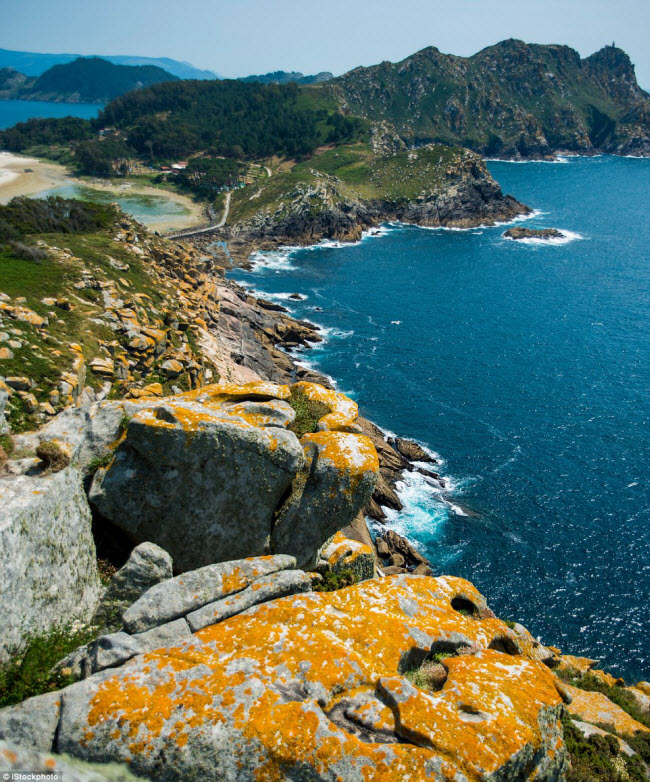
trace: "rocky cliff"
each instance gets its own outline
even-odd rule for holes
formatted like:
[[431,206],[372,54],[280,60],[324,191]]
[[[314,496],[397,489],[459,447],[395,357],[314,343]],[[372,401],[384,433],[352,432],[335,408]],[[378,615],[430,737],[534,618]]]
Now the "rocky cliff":
[[486,155],[510,158],[545,158],[563,151],[585,154],[604,152],[615,154],[648,155],[650,151],[649,95],[637,84],[633,65],[625,52],[612,46],[583,59],[571,47],[555,45],[534,45],[508,39],[467,58],[444,54],[434,47],[429,47],[396,64],[385,62],[375,66],[357,68],[322,87],[345,113],[391,123],[408,144],[439,142],[464,146]]
[[[228,780],[421,780],[483,782],[644,780],[650,755],[650,684],[629,685],[597,669],[595,660],[572,657],[542,643],[518,623],[497,619],[475,587],[463,580],[434,573],[417,549],[388,529],[373,542],[365,516],[382,522],[385,507],[402,507],[394,486],[404,470],[415,470],[444,487],[433,457],[418,444],[387,435],[359,415],[356,403],[328,387],[325,379],[296,366],[281,348],[319,339],[315,328],[293,320],[275,304],[256,299],[222,278],[222,258],[156,237],[119,215],[104,233],[58,236],[27,237],[48,255],[41,268],[24,258],[4,256],[14,272],[5,282],[32,282],[1,296],[3,361],[10,365],[23,345],[44,362],[29,363],[23,379],[5,374],[0,397],[14,431],[0,440],[0,587],[0,664],[0,700],[0,770],[60,770],[75,779]],[[35,665],[33,651],[81,625],[86,635],[53,659],[28,691],[11,683]],[[74,326],[80,340],[70,353],[63,350],[63,335]]]
[[[238,260],[246,260],[252,247],[268,247],[284,243],[307,244],[326,239],[357,240],[364,230],[385,222],[398,221],[426,226],[467,227],[510,220],[530,210],[511,196],[504,195],[479,156],[471,152],[438,145],[426,146],[417,150],[407,150],[391,130],[380,126],[373,135],[371,144],[362,143],[325,149],[312,158],[249,188],[233,192],[226,228],[215,231],[216,236],[227,237],[231,256]],[[214,235],[201,233],[191,240],[204,247],[214,240]]]

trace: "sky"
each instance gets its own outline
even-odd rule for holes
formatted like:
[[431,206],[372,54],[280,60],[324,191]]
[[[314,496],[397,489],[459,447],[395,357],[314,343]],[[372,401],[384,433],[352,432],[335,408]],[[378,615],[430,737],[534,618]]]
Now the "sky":
[[384,60],[397,61],[427,46],[436,45],[443,52],[466,56],[505,38],[519,38],[528,42],[569,44],[585,56],[614,41],[632,57],[640,84],[650,90],[650,0],[435,0],[186,0],[0,0],[0,47],[17,50],[108,55],[123,54],[175,58],[230,77],[280,70],[294,70],[310,73],[329,70],[337,75],[359,65],[370,65]]

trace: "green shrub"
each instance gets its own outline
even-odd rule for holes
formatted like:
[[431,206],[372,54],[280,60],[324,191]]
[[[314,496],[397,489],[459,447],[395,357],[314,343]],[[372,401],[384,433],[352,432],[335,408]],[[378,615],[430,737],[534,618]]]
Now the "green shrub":
[[93,458],[87,465],[86,472],[89,476],[95,473],[100,469],[106,467],[110,464],[114,457],[114,451],[108,451],[108,452],[100,456]]
[[291,392],[291,396],[288,401],[296,413],[295,422],[288,428],[295,433],[298,437],[302,437],[304,434],[316,432],[319,419],[331,411],[328,407],[322,403],[310,400],[304,392],[300,389],[292,388]]
[[631,780],[635,782],[643,782],[646,778],[638,758],[629,758],[620,752],[618,741],[612,736],[604,736],[595,735],[586,739],[574,725],[570,717],[565,713],[562,720],[565,744],[571,760],[571,768],[567,776],[567,782],[623,782]]
[[53,441],[44,441],[39,444],[36,449],[36,454],[41,460],[46,472],[51,473],[59,472],[69,466],[70,462],[70,457],[57,442]]
[[328,592],[337,590],[354,584],[358,581],[357,577],[353,571],[349,569],[344,569],[337,573],[333,571],[327,571],[323,576],[323,581],[313,584],[313,591],[320,592]]
[[80,630],[73,630],[67,626],[42,635],[32,636],[24,650],[8,663],[0,667],[0,708],[18,703],[30,697],[59,689],[71,683],[72,677],[59,674],[51,675],[51,669],[57,662],[75,649],[91,640],[94,636],[94,628],[87,628]]

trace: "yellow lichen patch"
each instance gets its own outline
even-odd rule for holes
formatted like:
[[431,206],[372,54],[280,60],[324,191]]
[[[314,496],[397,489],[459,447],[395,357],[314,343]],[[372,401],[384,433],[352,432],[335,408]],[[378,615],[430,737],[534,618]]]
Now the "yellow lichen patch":
[[362,476],[370,472],[378,473],[379,469],[378,455],[372,441],[364,435],[342,432],[319,431],[315,433],[303,435],[300,442],[307,452],[310,445],[314,445],[318,448],[319,459],[327,460],[340,471],[349,475],[350,479],[350,490],[354,491],[358,482]]
[[[147,758],[162,741],[170,745],[169,756],[175,756],[174,745],[184,747],[196,736],[229,735],[234,759],[243,763],[256,753],[256,777],[244,774],[243,779],[282,780],[294,769],[314,768],[316,776],[336,778],[338,763],[357,769],[356,778],[370,782],[390,780],[482,780],[527,747],[548,757],[562,749],[556,721],[543,734],[541,713],[561,704],[550,669],[534,659],[487,649],[493,640],[508,633],[505,625],[495,617],[468,617],[452,608],[452,600],[460,594],[481,607],[486,603],[470,583],[458,578],[403,576],[368,581],[336,592],[298,595],[273,601],[205,629],[172,649],[163,649],[137,658],[99,686],[91,699],[88,720],[100,748],[119,731],[120,740],[134,754]],[[417,649],[424,655],[436,642],[461,639],[479,650],[477,654],[445,659],[448,677],[441,690],[433,693],[417,689],[401,674],[404,661]],[[352,716],[370,729],[394,731],[398,744],[366,741],[335,723],[328,714],[345,697],[359,704]],[[165,751],[155,762],[164,762]]]
[[370,547],[358,541],[348,538],[339,530],[334,536],[326,548],[322,552],[321,557],[327,560],[331,566],[346,567],[352,565],[361,556],[368,556],[372,557],[373,553]]
[[592,671],[593,667],[599,662],[589,658],[570,655],[561,655],[559,658],[559,663],[555,668],[556,672],[567,673],[571,675],[583,675]]
[[224,402],[241,398],[259,399],[272,398],[286,400],[290,398],[290,390],[288,386],[265,381],[256,381],[242,385],[223,383],[209,385],[182,395],[185,399],[211,405],[214,404],[219,405]]
[[319,431],[331,431],[354,432],[358,431],[355,422],[358,417],[358,405],[345,395],[317,384],[302,381],[295,384],[292,388],[300,390],[310,401],[321,403],[331,411],[319,419],[318,426]]
[[566,687],[573,699],[568,708],[571,715],[581,720],[594,724],[603,724],[612,725],[617,733],[632,736],[638,731],[650,733],[650,729],[635,720],[622,709],[611,701],[603,693],[582,690],[571,686]]

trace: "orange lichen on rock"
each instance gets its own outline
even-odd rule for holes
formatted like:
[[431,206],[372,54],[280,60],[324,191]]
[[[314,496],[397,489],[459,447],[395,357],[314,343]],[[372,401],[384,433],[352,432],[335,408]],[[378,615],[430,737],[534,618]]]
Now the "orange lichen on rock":
[[267,399],[272,398],[285,400],[289,399],[291,394],[289,386],[274,383],[266,381],[256,381],[241,385],[229,383],[221,383],[209,385],[183,395],[186,399],[207,404],[220,404],[226,401],[241,399]]
[[572,716],[589,723],[612,725],[617,733],[632,736],[638,731],[643,731],[650,734],[650,729],[632,718],[629,714],[611,701],[602,693],[591,691],[587,691],[567,685],[567,689],[572,697],[572,701],[567,708]]
[[374,554],[371,547],[359,541],[346,537],[343,532],[338,531],[321,553],[321,558],[327,561],[331,568],[335,573],[345,570],[352,570],[359,579],[372,578],[375,573],[375,563]]
[[354,432],[359,431],[355,423],[358,417],[358,404],[345,395],[317,384],[302,381],[295,384],[292,388],[300,390],[310,401],[321,403],[331,411],[319,419],[318,426],[319,431],[331,431]]
[[[452,577],[433,578],[403,575],[370,581],[330,593],[312,593],[275,600],[207,628],[177,646],[133,659],[115,674],[96,682],[91,679],[71,690],[72,708],[65,709],[60,731],[62,747],[73,753],[80,719],[96,733],[84,750],[84,757],[92,757],[95,747],[105,760],[132,757],[133,770],[181,779],[197,757],[210,757],[214,778],[245,780],[282,780],[301,769],[305,779],[384,780],[482,780],[505,766],[526,769],[526,776],[502,776],[506,779],[557,779],[566,762],[558,719],[561,703],[551,671],[538,661],[488,648],[494,640],[508,634],[508,627],[485,611],[485,600],[468,582]],[[475,653],[444,659],[448,677],[437,693],[417,689],[402,673],[439,644],[448,650],[458,647],[471,648]],[[452,600],[461,594],[480,609],[475,617],[454,610]]]
[[312,444],[317,447],[319,458],[329,462],[340,471],[346,471],[350,476],[353,490],[355,485],[355,478],[359,478],[369,472],[379,473],[379,462],[377,452],[371,440],[364,435],[342,432],[321,431],[304,435],[300,442],[305,446]]

